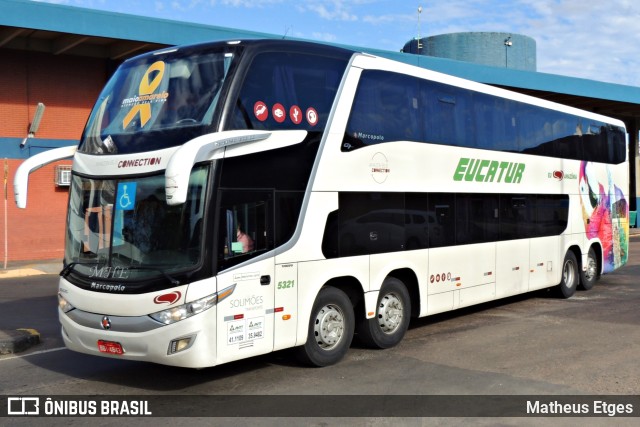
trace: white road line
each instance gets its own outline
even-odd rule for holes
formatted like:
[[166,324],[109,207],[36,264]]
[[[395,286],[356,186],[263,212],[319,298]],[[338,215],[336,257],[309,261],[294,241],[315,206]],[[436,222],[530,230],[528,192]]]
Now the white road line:
[[23,358],[36,355],[63,350],[67,348],[65,347],[58,347],[60,348],[56,348],[45,350],[39,351],[27,354],[7,357],[0,357],[0,362],[16,359]]

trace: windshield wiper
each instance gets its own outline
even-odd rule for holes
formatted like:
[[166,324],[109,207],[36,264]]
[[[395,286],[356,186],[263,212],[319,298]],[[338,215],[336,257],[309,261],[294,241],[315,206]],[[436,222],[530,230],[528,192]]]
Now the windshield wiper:
[[155,271],[161,273],[164,277],[168,279],[172,285],[176,286],[180,285],[180,282],[176,279],[171,276],[164,270],[162,268],[150,266],[135,266],[132,265],[125,267],[134,270],[146,270]]
[[98,262],[71,262],[65,266],[59,274],[61,277],[65,277],[73,270],[76,265],[99,265],[102,263]]

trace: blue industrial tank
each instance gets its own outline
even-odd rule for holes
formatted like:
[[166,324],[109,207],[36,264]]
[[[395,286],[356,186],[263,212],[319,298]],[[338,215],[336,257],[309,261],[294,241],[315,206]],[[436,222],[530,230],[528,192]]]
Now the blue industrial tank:
[[406,43],[403,49],[404,52],[456,60],[492,66],[531,71],[536,71],[536,43],[533,38],[523,35],[499,32],[460,32],[427,37],[420,39],[420,49],[418,45],[418,39],[414,39]]

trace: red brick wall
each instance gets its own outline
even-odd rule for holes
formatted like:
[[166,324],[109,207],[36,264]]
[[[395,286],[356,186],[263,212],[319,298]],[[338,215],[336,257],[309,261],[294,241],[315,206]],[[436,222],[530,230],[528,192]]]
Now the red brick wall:
[[[8,262],[29,260],[60,259],[64,256],[64,241],[66,217],[66,208],[68,200],[68,187],[57,187],[54,183],[55,166],[61,164],[71,164],[70,160],[53,163],[36,171],[30,175],[28,190],[28,199],[26,209],[18,209],[15,204],[13,193],[13,178],[18,167],[23,160],[6,160],[9,170],[7,187],[8,193],[6,206],[7,218],[7,228],[6,253]],[[5,256],[5,221],[4,188],[0,205],[0,262],[4,262]],[[2,167],[4,171],[4,158]]]
[[[90,58],[0,49],[0,138],[25,138],[38,102],[43,102],[46,108],[35,140],[30,140],[29,144],[37,145],[37,138],[50,139],[79,140],[91,108],[107,78],[105,60]],[[15,261],[53,259],[62,259],[64,250],[64,230],[68,197],[68,187],[57,187],[54,183],[54,169],[57,164],[71,164],[70,160],[59,162],[44,167],[31,174],[29,183],[27,209],[16,208],[13,193],[13,177],[17,168],[23,160],[10,158],[5,161],[8,167],[7,194],[3,188],[0,206],[0,267],[5,258],[10,262]],[[7,197],[7,232],[5,237],[5,214],[4,201]],[[5,160],[0,158],[2,165],[0,171],[4,171]]]
[[29,126],[29,109],[27,103],[27,87],[26,58],[20,52],[4,49],[0,49],[0,62],[2,65],[0,68],[0,136],[5,137],[25,137]]
[[16,137],[23,138],[26,134],[38,102],[44,102],[46,109],[36,136],[39,138],[56,139],[79,139],[91,108],[106,80],[106,65],[104,60],[90,58],[60,55],[56,56],[47,54],[0,49],[0,131],[0,137]]

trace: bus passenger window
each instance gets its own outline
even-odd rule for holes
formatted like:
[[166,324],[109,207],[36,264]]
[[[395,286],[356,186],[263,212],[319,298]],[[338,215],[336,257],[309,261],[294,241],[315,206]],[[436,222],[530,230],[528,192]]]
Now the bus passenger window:
[[420,120],[419,80],[414,77],[393,73],[378,71],[363,71],[352,108],[341,151],[349,151],[367,145],[397,141],[414,141],[418,142],[422,140],[421,129],[419,125]]
[[569,199],[567,195],[536,195],[536,223],[537,227],[536,236],[548,236],[559,235],[566,229],[568,222]]
[[429,241],[433,239],[435,240],[440,239],[442,232],[441,228],[437,223],[434,212],[429,210],[428,201],[428,197],[426,193],[405,193],[405,226],[406,250],[424,249],[429,247]]
[[498,240],[498,196],[487,194],[483,195],[473,194],[456,194],[456,244],[460,245],[464,244],[481,243]]
[[510,195],[506,194],[500,196],[500,240],[510,240],[528,238],[534,237],[536,232],[536,213],[535,209],[536,203],[536,195]]
[[430,242],[429,246],[433,248],[436,247],[451,246],[455,244],[455,194],[433,193],[429,195],[429,211],[433,213],[440,233],[434,234],[430,234]]

